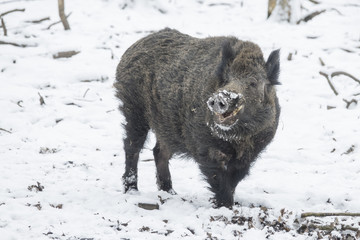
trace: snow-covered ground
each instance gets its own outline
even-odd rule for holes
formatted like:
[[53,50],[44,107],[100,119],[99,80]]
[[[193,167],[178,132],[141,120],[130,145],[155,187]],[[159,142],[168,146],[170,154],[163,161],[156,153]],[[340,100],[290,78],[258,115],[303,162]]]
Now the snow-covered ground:
[[[327,10],[311,20],[297,25],[267,20],[267,0],[220,1],[140,0],[77,0],[65,1],[65,13],[69,14],[70,31],[65,31],[60,23],[47,29],[50,24],[59,20],[57,1],[35,0],[0,0],[0,14],[9,10],[26,8],[24,12],[14,12],[3,16],[8,36],[0,28],[0,41],[27,45],[23,47],[0,44],[0,239],[180,239],[316,239],[321,237],[339,239],[349,236],[360,238],[360,217],[299,217],[304,212],[360,213],[360,93],[360,83],[343,74],[331,77],[333,72],[344,71],[360,79],[360,3],[356,0],[321,0],[319,5],[306,0],[301,1],[304,8],[296,14],[303,16],[316,11]],[[257,43],[262,48],[266,58],[273,49],[281,48],[281,85],[277,88],[282,110],[281,119],[276,137],[252,168],[251,174],[238,185],[235,195],[236,204],[233,209],[214,209],[209,201],[210,195],[196,165],[192,160],[176,158],[170,162],[174,188],[178,194],[174,196],[156,190],[155,169],[151,150],[154,144],[154,135],[150,136],[140,157],[139,170],[139,192],[135,194],[123,194],[121,178],[124,170],[123,131],[121,124],[125,120],[118,110],[113,87],[116,66],[123,52],[138,39],[165,27],[170,27],[197,37],[231,35]],[[63,51],[79,51],[77,55],[67,58],[54,59],[53,55]],[[148,210],[139,207],[139,203],[157,204],[160,209]],[[339,94],[335,95],[324,76],[318,72],[326,73]],[[36,23],[28,22],[46,17],[51,19]]]

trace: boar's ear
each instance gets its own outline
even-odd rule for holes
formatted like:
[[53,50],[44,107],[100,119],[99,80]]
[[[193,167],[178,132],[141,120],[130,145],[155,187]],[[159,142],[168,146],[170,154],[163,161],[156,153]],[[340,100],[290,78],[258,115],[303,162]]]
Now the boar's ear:
[[221,83],[224,83],[225,79],[224,77],[226,69],[234,59],[235,58],[235,54],[231,46],[230,41],[226,41],[222,43],[221,56],[222,58],[220,63],[216,71],[216,76],[220,79]]
[[267,76],[272,86],[273,85],[279,85],[280,83],[278,80],[280,68],[280,64],[279,55],[280,49],[278,49],[270,53],[267,61],[265,65],[266,67]]

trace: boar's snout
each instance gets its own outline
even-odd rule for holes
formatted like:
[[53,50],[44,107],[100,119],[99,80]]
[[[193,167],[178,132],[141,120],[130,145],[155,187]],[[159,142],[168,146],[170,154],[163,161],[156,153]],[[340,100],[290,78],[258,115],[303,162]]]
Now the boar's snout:
[[218,118],[218,123],[225,123],[227,119],[235,117],[243,107],[244,99],[242,94],[230,91],[224,90],[223,90],[214,94],[208,99],[207,103],[208,107]]
[[208,99],[207,104],[210,110],[214,112],[214,113],[221,114],[225,113],[229,108],[229,104],[227,100],[224,96],[224,95],[219,93],[214,95]]

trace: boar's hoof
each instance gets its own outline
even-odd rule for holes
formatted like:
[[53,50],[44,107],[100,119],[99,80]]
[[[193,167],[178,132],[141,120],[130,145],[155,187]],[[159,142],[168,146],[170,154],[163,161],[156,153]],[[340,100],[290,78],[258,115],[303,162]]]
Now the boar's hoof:
[[171,189],[165,191],[168,193],[172,195],[177,195],[176,191],[171,188]]
[[124,192],[126,193],[136,191],[138,191],[137,182],[137,176],[133,174],[131,175],[125,175],[124,173],[123,178]]
[[216,197],[212,198],[210,200],[214,205],[215,208],[219,208],[224,207],[231,209],[232,209],[232,208],[234,204],[233,198],[229,199],[220,199]]

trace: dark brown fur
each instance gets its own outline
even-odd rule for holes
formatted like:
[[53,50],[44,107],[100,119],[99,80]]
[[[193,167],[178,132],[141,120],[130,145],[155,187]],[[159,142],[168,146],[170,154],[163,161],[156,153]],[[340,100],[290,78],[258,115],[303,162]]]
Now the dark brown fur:
[[[126,155],[126,168],[123,177],[125,191],[133,189],[137,190],[137,164],[139,155],[149,130],[153,130],[156,136],[157,142],[153,152],[157,169],[157,183],[160,190],[173,192],[168,163],[173,154],[182,154],[195,159],[214,193],[217,206],[231,207],[233,203],[233,194],[238,183],[248,172],[251,164],[272,139],[276,131],[280,111],[274,85],[278,84],[279,60],[279,52],[274,50],[266,63],[259,47],[255,43],[241,41],[233,37],[214,37],[202,39],[194,38],[171,29],[166,29],[141,39],[130,47],[123,55],[117,69],[115,86],[117,90],[117,96],[122,102],[120,109],[126,117],[124,146]],[[207,106],[208,98],[224,90],[242,94],[245,108],[236,118],[235,124],[228,129],[216,124],[216,115]]]

